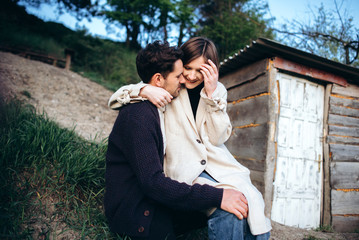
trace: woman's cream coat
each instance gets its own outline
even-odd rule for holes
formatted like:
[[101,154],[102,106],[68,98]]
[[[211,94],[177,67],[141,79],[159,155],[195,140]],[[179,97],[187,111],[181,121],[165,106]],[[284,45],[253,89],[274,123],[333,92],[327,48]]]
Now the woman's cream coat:
[[[233,188],[242,192],[248,200],[249,209],[248,220],[251,231],[253,235],[263,234],[271,230],[271,225],[269,220],[264,216],[264,203],[262,195],[251,182],[249,170],[243,166],[233,157],[224,144],[230,136],[232,128],[226,109],[227,103],[227,92],[224,86],[219,82],[217,88],[213,94],[212,99],[208,99],[202,88],[202,90],[195,121],[186,88],[181,90],[179,96],[166,106],[164,114],[164,121],[166,141],[166,150],[164,170],[166,175],[174,179],[191,185],[195,183],[212,185],[217,187],[226,188]],[[138,96],[139,91],[145,84],[138,84],[124,87],[120,89],[110,98],[109,105],[112,109],[117,109],[121,106],[133,100],[139,100],[142,98],[132,98]],[[198,177],[205,169],[218,183],[213,182],[205,178]]]

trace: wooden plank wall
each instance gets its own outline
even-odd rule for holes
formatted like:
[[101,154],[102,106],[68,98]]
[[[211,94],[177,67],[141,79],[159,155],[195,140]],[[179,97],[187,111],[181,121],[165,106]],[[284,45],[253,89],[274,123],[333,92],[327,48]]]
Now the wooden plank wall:
[[351,85],[344,87],[334,84],[332,90],[329,101],[328,132],[327,140],[329,147],[331,161],[330,166],[331,204],[332,222],[332,226],[336,231],[345,232],[359,231],[359,87],[355,85]]
[[226,145],[230,151],[239,162],[251,170],[251,178],[254,185],[264,194],[264,178],[266,153],[267,147],[268,119],[269,85],[268,80],[269,76],[267,71],[268,61],[269,60],[265,59],[247,66],[231,74],[224,76],[220,80],[228,90],[228,106],[227,110],[233,126],[232,134],[231,138],[227,141]]

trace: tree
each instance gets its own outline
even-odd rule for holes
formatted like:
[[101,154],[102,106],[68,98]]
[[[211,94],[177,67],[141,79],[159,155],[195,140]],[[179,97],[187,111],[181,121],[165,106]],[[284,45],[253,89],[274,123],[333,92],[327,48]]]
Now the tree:
[[191,5],[191,0],[181,0],[176,3],[174,11],[174,23],[179,25],[178,30],[179,34],[177,40],[177,45],[180,46],[182,45],[184,37],[190,35],[193,31],[194,33],[195,26],[194,17],[195,7]]
[[173,22],[176,22],[174,11],[175,12],[177,2],[169,0],[108,0],[108,4],[113,8],[109,11],[105,11],[105,15],[111,20],[119,23],[126,28],[126,42],[130,48],[136,48],[140,47],[141,43],[145,43],[161,37],[163,41],[167,41],[168,37],[168,25]]
[[283,25],[280,30],[276,29],[275,31],[279,32],[278,40],[289,45],[332,60],[355,66],[359,66],[358,56],[359,52],[359,29],[354,28],[353,23],[353,18],[348,15],[345,10],[341,13],[341,6],[338,5],[336,0],[334,0],[336,9],[333,11],[326,10],[322,4],[317,10],[317,12],[311,11],[313,21],[310,21],[306,23],[295,20],[288,25]]
[[244,47],[245,45],[259,37],[273,37],[271,30],[266,27],[269,23],[269,20],[264,20],[264,15],[268,9],[268,5],[260,0],[253,1],[247,0],[223,0],[225,1],[215,0],[206,1],[200,0],[192,0],[194,4],[198,3],[199,10],[201,15],[198,22],[200,29],[194,34],[206,36],[215,42],[218,48],[220,57],[222,59]]
[[117,21],[126,28],[126,45],[134,49],[139,48],[140,45],[138,44],[137,39],[140,32],[140,26],[144,23],[143,16],[149,12],[148,6],[145,1],[135,0],[134,1],[130,0],[109,0],[108,3],[113,9],[104,12],[107,18],[113,21]]

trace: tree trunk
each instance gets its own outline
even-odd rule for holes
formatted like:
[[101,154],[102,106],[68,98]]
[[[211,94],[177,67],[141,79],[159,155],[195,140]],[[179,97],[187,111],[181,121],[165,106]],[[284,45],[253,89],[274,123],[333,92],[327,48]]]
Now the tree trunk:
[[168,11],[169,11],[167,7],[164,7],[161,11],[160,22],[160,26],[162,26],[163,30],[163,41],[166,42],[168,38],[167,23],[168,15]]
[[137,41],[138,36],[140,31],[140,27],[139,24],[135,23],[132,24],[132,29],[130,43],[130,48],[132,49],[136,49],[134,50],[140,49],[140,45]]
[[125,25],[126,29],[126,47],[129,48],[130,46],[130,30],[128,24]]
[[184,22],[181,22],[179,32],[179,34],[177,46],[180,47],[182,44],[182,42],[184,35],[183,33],[185,24]]

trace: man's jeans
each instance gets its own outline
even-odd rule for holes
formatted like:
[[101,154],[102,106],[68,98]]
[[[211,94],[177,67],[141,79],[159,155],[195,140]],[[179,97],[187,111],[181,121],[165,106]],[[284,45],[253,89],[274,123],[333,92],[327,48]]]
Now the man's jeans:
[[[270,232],[265,233],[260,235],[252,235],[250,231],[248,223],[246,218],[240,220],[233,214],[220,209],[218,209],[209,216],[208,225],[208,236],[210,240],[268,240],[270,236]],[[199,176],[215,181],[207,172],[202,172]]]
[[246,217],[242,220],[239,219],[233,214],[220,209],[218,209],[209,217],[208,224],[208,236],[210,240],[267,240],[270,236],[270,232],[263,234],[255,236],[251,234],[248,223]]

